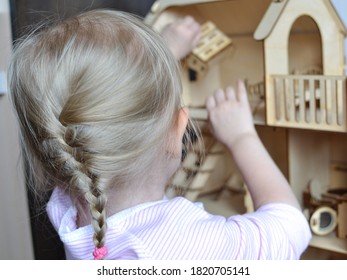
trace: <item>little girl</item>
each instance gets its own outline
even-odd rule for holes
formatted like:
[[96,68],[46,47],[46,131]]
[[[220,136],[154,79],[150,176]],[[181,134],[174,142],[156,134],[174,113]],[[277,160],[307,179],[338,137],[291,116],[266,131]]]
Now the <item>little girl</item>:
[[255,131],[244,85],[240,82],[236,92],[231,88],[217,90],[206,102],[212,131],[218,140],[228,147],[240,169],[251,193],[256,211],[251,214],[233,216],[228,219],[208,213],[199,205],[180,197],[165,199],[165,187],[181,162],[182,140],[189,124],[188,109],[182,106],[179,63],[161,37],[139,19],[122,12],[99,10],[87,12],[30,35],[17,45],[9,71],[10,92],[18,117],[26,158],[31,172],[34,192],[53,191],[47,206],[48,214],[64,245],[67,259],[298,259],[307,246],[311,236],[308,225],[287,182],[262,145]]

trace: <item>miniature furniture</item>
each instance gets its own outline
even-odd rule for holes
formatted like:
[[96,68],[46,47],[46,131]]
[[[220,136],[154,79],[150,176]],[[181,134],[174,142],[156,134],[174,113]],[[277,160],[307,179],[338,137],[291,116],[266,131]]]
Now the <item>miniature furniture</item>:
[[[227,1],[169,0],[157,0],[144,20],[158,30],[175,19],[190,14],[205,27],[215,30],[220,38],[224,38],[225,45],[218,49],[204,37],[197,48],[182,63],[183,98],[185,103],[190,109],[191,117],[201,129],[206,149],[205,157],[193,150],[188,152],[183,160],[182,169],[177,172],[172,181],[174,187],[168,190],[168,196],[182,195],[193,201],[202,201],[208,211],[225,216],[253,211],[252,205],[247,189],[231,157],[222,145],[216,142],[207,127],[207,113],[204,106],[206,97],[217,88],[233,84],[239,79],[243,79],[246,83],[257,131],[265,146],[291,185],[308,218],[320,207],[333,207],[328,213],[336,213],[336,226],[332,224],[333,229],[320,235],[314,233],[310,247],[341,253],[347,257],[347,203],[343,194],[333,192],[347,187],[347,154],[346,77],[344,73],[346,69],[346,55],[344,51],[344,40],[347,34],[347,30],[333,4],[328,0],[231,0]],[[199,57],[199,48],[209,49],[214,55],[206,60]],[[318,211],[315,216],[321,213],[315,224],[320,221],[324,227],[323,221],[326,217],[326,212]],[[335,203],[327,205],[328,200]],[[315,198],[307,200],[307,196]]]

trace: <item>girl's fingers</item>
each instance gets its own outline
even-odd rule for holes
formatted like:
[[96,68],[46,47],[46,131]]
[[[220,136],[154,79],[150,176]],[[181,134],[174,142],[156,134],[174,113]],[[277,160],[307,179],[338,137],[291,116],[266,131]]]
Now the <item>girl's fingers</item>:
[[217,89],[214,94],[215,100],[217,105],[219,105],[221,103],[225,102],[226,98],[224,91],[221,89]]
[[208,97],[206,101],[206,107],[208,111],[209,111],[216,107],[216,103],[215,99],[213,95],[212,95]]
[[195,20],[192,16],[186,16],[183,20],[184,23],[187,29],[188,27],[189,31],[190,32],[191,32],[193,40],[192,41],[192,45],[194,48],[197,44],[200,38],[200,24],[196,21]]
[[194,30],[196,30],[200,28],[200,24],[191,16],[186,16],[183,20],[184,24],[188,27]]
[[244,82],[239,80],[238,83],[238,98],[241,103],[245,103],[246,102],[247,104],[248,100],[246,88]]
[[227,87],[226,90],[226,99],[230,101],[235,101],[236,99],[236,95],[233,87]]
[[232,86],[227,87],[225,90],[221,89],[217,89],[214,93],[213,95],[209,96],[207,100],[206,101],[206,106],[208,110],[209,110],[227,101],[234,102],[239,102],[244,104],[248,104],[248,98],[246,88],[244,82],[240,81],[238,83],[238,88],[237,93]]
[[185,24],[189,26],[190,25],[194,23],[195,21],[193,17],[189,15],[188,15],[184,17],[183,20]]

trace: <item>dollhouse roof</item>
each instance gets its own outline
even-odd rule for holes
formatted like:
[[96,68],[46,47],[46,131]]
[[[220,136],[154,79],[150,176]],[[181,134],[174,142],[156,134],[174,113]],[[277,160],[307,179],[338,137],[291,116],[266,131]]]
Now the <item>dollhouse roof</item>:
[[152,6],[150,12],[146,17],[150,16],[151,13],[157,13],[160,11],[164,10],[169,7],[172,6],[186,5],[195,4],[200,4],[206,2],[211,2],[226,1],[224,0],[157,0],[156,2],[155,0]]
[[[257,40],[263,40],[269,36],[280,17],[283,11],[290,0],[274,1],[269,5],[268,9],[264,15],[254,34],[254,38]],[[325,5],[328,10],[332,15],[335,20],[338,27],[345,36],[347,35],[347,29],[335,8],[332,4],[330,0],[323,0]]]

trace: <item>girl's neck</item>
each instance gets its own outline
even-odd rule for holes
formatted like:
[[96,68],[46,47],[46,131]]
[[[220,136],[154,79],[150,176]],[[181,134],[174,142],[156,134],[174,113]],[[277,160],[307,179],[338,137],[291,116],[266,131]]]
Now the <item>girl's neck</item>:
[[[158,160],[153,167],[151,171],[148,172],[144,178],[139,178],[138,180],[134,180],[127,185],[110,187],[107,193],[108,199],[106,209],[107,217],[111,216],[121,211],[143,203],[161,200],[165,194],[165,189],[170,178],[174,174],[178,167],[180,162],[180,157],[179,157],[168,160]],[[80,227],[88,225],[91,223],[91,217],[89,205],[86,203],[77,203],[76,207],[78,212],[77,226]]]
[[[123,210],[128,209],[137,205],[149,202],[161,200],[164,196],[165,192],[165,185],[161,186],[156,186],[152,185],[152,188],[146,187],[144,192],[144,186],[126,186],[120,189],[118,188],[111,188],[107,195],[108,199],[106,208],[106,212],[108,217],[113,215]],[[89,205],[86,203],[76,203],[77,211],[77,227],[82,227],[91,224],[91,217]]]

